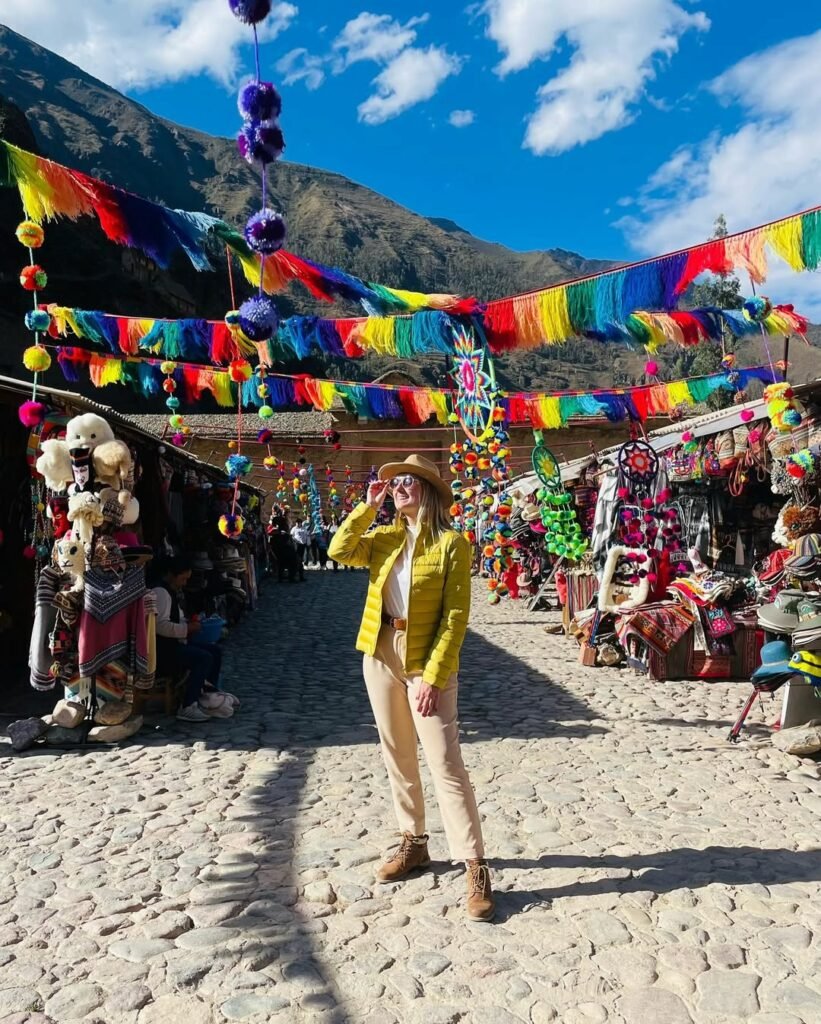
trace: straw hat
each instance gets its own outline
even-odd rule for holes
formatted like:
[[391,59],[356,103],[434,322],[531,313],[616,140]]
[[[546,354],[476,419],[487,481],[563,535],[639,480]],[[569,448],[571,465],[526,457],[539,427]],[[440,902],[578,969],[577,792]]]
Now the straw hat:
[[397,475],[410,474],[425,480],[434,486],[444,503],[449,506],[452,501],[452,493],[449,484],[443,480],[435,464],[421,456],[414,454],[407,457],[405,461],[385,464],[378,470],[378,478],[382,481],[389,480]]

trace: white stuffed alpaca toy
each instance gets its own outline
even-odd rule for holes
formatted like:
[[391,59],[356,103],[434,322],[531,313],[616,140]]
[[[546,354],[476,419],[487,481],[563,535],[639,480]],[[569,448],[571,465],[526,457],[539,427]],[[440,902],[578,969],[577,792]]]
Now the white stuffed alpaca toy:
[[42,442],[42,453],[36,463],[37,470],[44,478],[48,487],[53,491],[70,493],[68,515],[83,543],[90,543],[94,528],[103,524],[102,505],[114,494],[124,510],[122,524],[134,523],[139,516],[139,504],[125,487],[133,475],[133,461],[127,445],[116,439],[112,429],[105,419],[94,413],[86,413],[68,420],[65,440],[55,439]]
[[640,579],[639,583],[632,587],[628,599],[620,603],[615,602],[613,590],[616,571],[619,561],[628,554],[642,554],[646,557],[648,552],[617,545],[610,548],[602,573],[597,605],[599,611],[603,613],[615,613],[633,610],[647,602],[650,594],[650,582],[646,576]]
[[53,563],[63,574],[71,577],[74,583],[68,592],[82,592],[84,588],[84,576],[86,559],[84,546],[71,530],[66,535],[55,542],[53,553]]

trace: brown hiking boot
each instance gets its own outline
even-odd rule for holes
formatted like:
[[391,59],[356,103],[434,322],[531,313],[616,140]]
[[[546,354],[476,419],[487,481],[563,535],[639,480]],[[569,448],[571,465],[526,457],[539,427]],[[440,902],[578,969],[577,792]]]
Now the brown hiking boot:
[[378,882],[388,883],[402,880],[415,870],[428,868],[431,863],[427,845],[428,835],[414,837],[410,832],[403,832],[401,842],[397,849],[391,854],[389,860],[377,870],[376,877]]
[[495,906],[491,886],[489,869],[485,861],[474,860],[467,863],[467,900],[466,907],[468,916],[471,920],[488,922],[492,920],[495,914]]

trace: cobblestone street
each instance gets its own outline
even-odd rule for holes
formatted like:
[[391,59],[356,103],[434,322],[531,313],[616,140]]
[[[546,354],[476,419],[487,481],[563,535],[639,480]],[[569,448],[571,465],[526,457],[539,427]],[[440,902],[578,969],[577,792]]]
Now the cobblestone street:
[[[125,748],[12,755],[0,745],[0,1023],[217,1024],[227,1020],[463,1024],[688,1024],[816,1024],[821,1018],[821,782],[817,765],[773,750],[760,724],[777,716],[776,705],[755,709],[741,743],[733,748],[724,738],[748,690],[744,684],[653,684],[624,671],[582,668],[570,641],[543,633],[544,614],[528,614],[522,602],[489,606],[478,588],[462,666],[461,709],[466,761],[476,787],[499,900],[495,925],[469,925],[463,917],[463,869],[440,859],[433,870],[400,886],[376,887],[372,871],[393,840],[392,808],[354,642],[366,581],[363,573],[309,573],[305,585],[266,585],[259,610],[235,631],[226,647],[225,685],[244,701],[234,719],[191,726],[162,718]],[[447,854],[437,812],[429,790],[432,856]]]

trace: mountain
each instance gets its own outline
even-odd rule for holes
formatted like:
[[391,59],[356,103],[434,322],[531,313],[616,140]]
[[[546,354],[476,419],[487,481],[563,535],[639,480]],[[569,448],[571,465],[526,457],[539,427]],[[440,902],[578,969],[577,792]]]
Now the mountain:
[[[234,140],[214,137],[164,119],[41,46],[0,25],[0,134],[11,142],[178,209],[205,210],[240,226],[259,205],[259,177],[237,154]],[[276,164],[269,186],[271,202],[287,214],[290,249],[304,256],[340,267],[366,279],[413,290],[471,294],[487,300],[604,269],[614,264],[558,249],[519,253],[494,242],[478,239],[447,218],[422,216],[367,188],[331,171],[283,161]],[[232,304],[224,264],[214,273],[196,273],[183,256],[166,272],[138,253],[109,243],[92,219],[48,225],[41,260],[50,276],[46,299],[67,305],[132,315],[221,317]],[[630,382],[640,374],[644,356],[623,348],[580,341],[557,349],[513,354],[497,361],[498,378],[505,386],[529,388],[591,387]],[[18,352],[26,340],[21,323],[28,299],[16,283],[23,251],[5,242],[0,248],[0,372],[19,372]],[[283,313],[353,314],[361,311],[317,302],[299,286],[282,298]],[[0,192],[0,239],[9,240],[20,217],[19,197],[5,189]],[[417,359],[406,370],[420,381],[433,381],[444,369],[441,355]],[[373,377],[389,363],[372,358],[343,367],[344,376]],[[293,366],[307,373],[333,368],[320,357]]]

